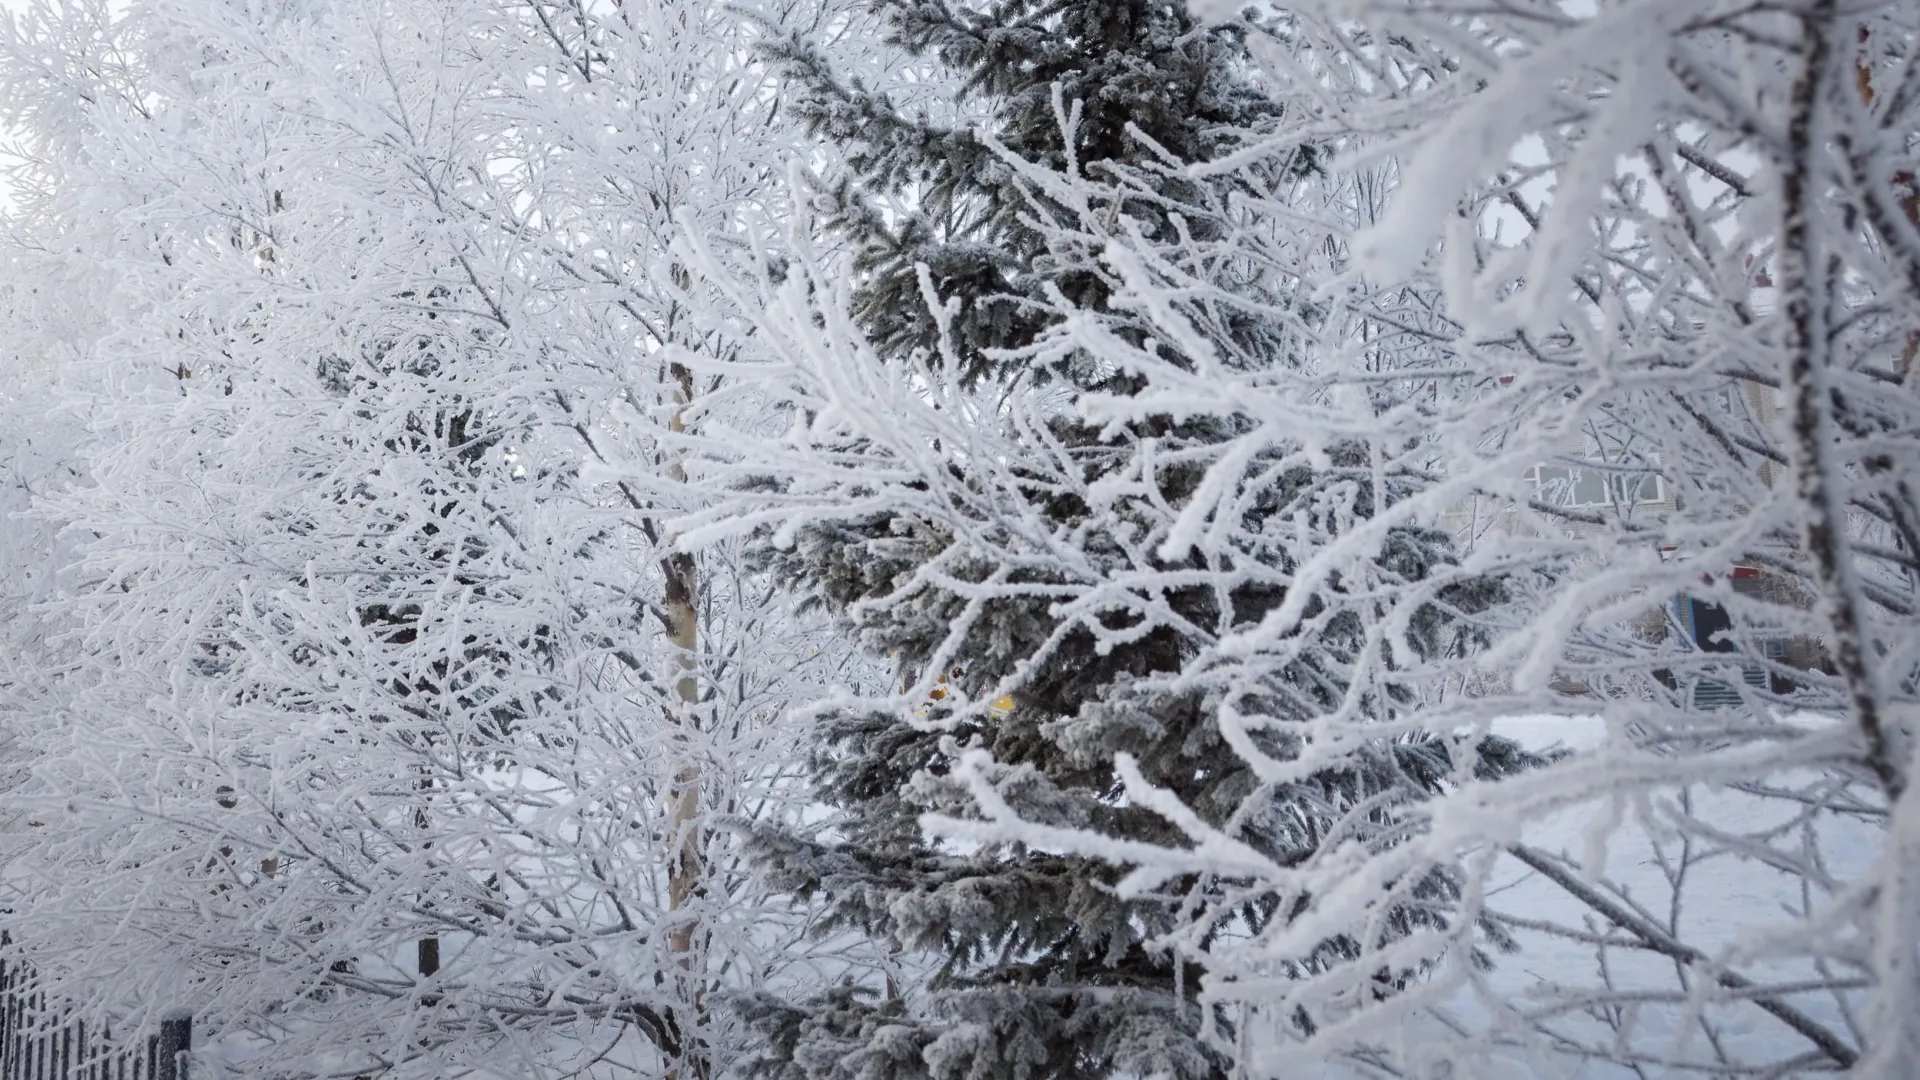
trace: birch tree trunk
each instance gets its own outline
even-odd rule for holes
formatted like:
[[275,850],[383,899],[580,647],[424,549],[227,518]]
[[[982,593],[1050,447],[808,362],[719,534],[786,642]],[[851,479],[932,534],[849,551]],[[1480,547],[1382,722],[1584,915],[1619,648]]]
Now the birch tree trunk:
[[[674,920],[667,943],[689,984],[696,980],[698,920],[683,914],[700,892],[701,870],[699,817],[701,796],[701,774],[697,763],[687,756],[677,766],[670,795],[669,911]],[[674,687],[679,716],[668,718],[680,726],[679,746],[690,756],[699,692],[697,668],[698,624],[696,601],[698,582],[695,560],[689,552],[671,550],[674,538],[668,537],[669,552],[662,563],[669,636],[679,671]],[[675,408],[668,427],[675,435],[686,432],[685,411],[694,396],[691,370],[677,363],[670,366]],[[693,1045],[683,1037],[679,1061],[668,1075],[671,1080],[704,1080],[709,1071],[703,1048]],[[667,467],[669,479],[680,484],[686,481],[685,467],[677,457]],[[692,1001],[696,1015],[704,1011],[703,994],[698,986],[688,985],[688,1000]]]

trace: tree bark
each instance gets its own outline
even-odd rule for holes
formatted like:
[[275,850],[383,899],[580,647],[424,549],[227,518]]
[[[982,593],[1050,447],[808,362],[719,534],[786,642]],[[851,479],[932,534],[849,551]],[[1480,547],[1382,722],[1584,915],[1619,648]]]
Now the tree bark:
[[[690,991],[695,1022],[704,1011],[703,992],[696,984],[698,920],[682,915],[698,895],[703,874],[699,823],[702,779],[698,765],[690,755],[699,692],[697,666],[698,624],[696,601],[698,585],[696,562],[690,553],[670,550],[662,562],[669,636],[678,669],[672,706],[679,715],[668,718],[680,727],[683,758],[676,768],[670,793],[669,822],[671,848],[668,887],[669,912],[675,920],[667,941]],[[702,1046],[693,1031],[682,1030],[681,1059],[668,1073],[668,1080],[704,1080],[710,1071]],[[670,366],[675,407],[668,429],[675,434],[686,432],[685,409],[692,402],[694,386],[691,370],[677,363]],[[666,466],[669,479],[682,484],[688,479],[683,465],[677,457]]]

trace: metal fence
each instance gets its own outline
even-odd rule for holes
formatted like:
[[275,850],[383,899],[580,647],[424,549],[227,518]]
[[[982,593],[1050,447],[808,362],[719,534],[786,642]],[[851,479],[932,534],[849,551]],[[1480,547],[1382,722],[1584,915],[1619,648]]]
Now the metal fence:
[[191,1019],[184,1017],[162,1020],[159,1032],[139,1041],[117,1038],[107,1026],[90,1027],[57,1000],[51,1000],[37,985],[29,968],[0,961],[0,1080],[188,1080],[187,1061],[182,1055],[191,1046]]

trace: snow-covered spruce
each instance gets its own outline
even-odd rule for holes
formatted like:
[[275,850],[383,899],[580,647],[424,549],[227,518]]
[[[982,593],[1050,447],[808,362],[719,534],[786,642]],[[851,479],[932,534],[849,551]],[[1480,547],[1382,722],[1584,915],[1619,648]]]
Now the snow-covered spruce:
[[[1412,416],[1393,412],[1437,358],[1417,349],[1380,348],[1381,364],[1410,368],[1350,402],[1324,402],[1321,337],[1366,333],[1377,311],[1331,313],[1311,292],[1336,271],[1327,247],[1352,229],[1351,187],[1316,170],[1317,143],[1273,140],[1294,108],[1254,79],[1236,34],[1199,29],[1173,4],[1081,3],[974,11],[905,3],[888,9],[895,39],[948,68],[965,91],[949,119],[901,111],[878,88],[853,86],[799,44],[783,49],[799,106],[845,155],[848,169],[815,182],[828,225],[850,247],[851,289],[835,282],[842,266],[797,249],[740,366],[795,415],[781,439],[711,439],[705,476],[744,487],[735,503],[695,517],[697,536],[760,525],[763,563],[898,667],[899,692],[824,703],[813,767],[819,796],[840,812],[826,837],[770,825],[751,830],[752,847],[775,883],[826,904],[831,926],[854,926],[933,974],[924,985],[845,987],[807,1001],[761,994],[742,1007],[768,1044],[755,1069],[792,1080],[865,1077],[1229,1076],[1236,1019],[1195,1001],[1204,969],[1165,944],[1201,920],[1209,937],[1257,935],[1296,916],[1299,902],[1204,870],[1145,891],[1117,889],[1123,867],[1001,822],[1149,847],[1182,843],[1180,828],[1127,793],[1116,751],[1151,784],[1277,865],[1300,864],[1323,848],[1389,848],[1405,838],[1406,810],[1457,777],[1502,775],[1530,759],[1499,738],[1469,744],[1409,729],[1423,689],[1403,677],[1420,659],[1465,648],[1459,620],[1503,600],[1497,577],[1429,580],[1456,558],[1446,535],[1396,508],[1430,482]],[[1329,934],[1299,962],[1319,972],[1408,936],[1452,926],[1456,875],[1435,867],[1398,883],[1392,911],[1376,926]],[[1301,725],[1330,712],[1398,728],[1329,756],[1303,742]],[[1298,408],[1269,424],[1206,409],[1207,395],[1249,383]],[[1232,641],[1271,626],[1293,651],[1256,673],[1234,659]],[[1394,998],[1423,965],[1378,966],[1369,993]],[[1394,641],[1384,649],[1368,629],[1405,600]],[[1178,296],[1141,291],[1140,277],[1177,280]],[[1327,566],[1320,554],[1348,546],[1368,552]],[[1267,759],[1298,765],[1279,781],[1262,774]],[[1237,155],[1239,163],[1199,174],[1188,165]],[[1184,378],[1206,387],[1181,400],[1167,383]],[[926,836],[923,815],[963,843]]]

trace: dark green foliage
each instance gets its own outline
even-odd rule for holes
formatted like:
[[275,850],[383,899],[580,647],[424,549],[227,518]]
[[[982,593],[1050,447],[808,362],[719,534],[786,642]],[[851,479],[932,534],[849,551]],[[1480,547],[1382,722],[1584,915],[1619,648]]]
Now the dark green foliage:
[[1108,1077],[1122,1069],[1142,1075],[1200,1076],[1220,1075],[1216,1056],[1193,1038],[1166,1039],[1166,1033],[1181,1027],[1166,996],[1113,990],[1099,996],[1033,992],[1028,986],[1008,985],[941,997],[936,1019],[912,1016],[898,999],[876,1003],[852,987],[843,986],[800,1008],[769,994],[757,994],[738,1003],[751,1028],[769,1043],[764,1056],[747,1064],[746,1074],[769,1080],[933,1080],[940,1077],[991,1076]]
[[[1206,935],[1250,935],[1295,913],[1269,892],[1220,901],[1233,884],[1187,877],[1135,898],[1114,890],[1126,869],[1098,859],[1000,844],[967,851],[927,843],[918,816],[979,817],[975,799],[953,775],[961,751],[987,751],[995,790],[1026,821],[1178,848],[1188,841],[1170,822],[1124,798],[1113,755],[1132,755],[1147,780],[1282,865],[1298,865],[1327,841],[1390,845],[1405,835],[1405,807],[1467,770],[1487,776],[1525,766],[1526,754],[1501,739],[1462,749],[1438,735],[1383,739],[1296,784],[1266,784],[1224,737],[1221,709],[1301,721],[1333,710],[1357,688],[1365,714],[1387,718],[1414,704],[1408,688],[1360,671],[1374,591],[1414,585],[1454,558],[1446,536],[1410,525],[1387,534],[1363,581],[1325,580],[1302,611],[1307,647],[1251,684],[1215,677],[1221,640],[1255,626],[1282,604],[1312,542],[1336,537],[1425,482],[1399,468],[1379,476],[1365,445],[1338,443],[1313,458],[1259,456],[1241,466],[1250,492],[1220,543],[1176,558],[1155,554],[1176,510],[1194,498],[1218,448],[1247,430],[1233,417],[1152,415],[1097,429],[1061,411],[1018,437],[996,468],[952,458],[946,473],[903,488],[898,510],[806,524],[758,551],[763,566],[807,602],[844,615],[871,654],[892,658],[908,683],[938,671],[960,700],[981,701],[1016,686],[1011,710],[940,711],[918,725],[891,711],[825,717],[811,764],[820,799],[839,810],[831,839],[749,828],[746,841],[774,887],[824,904],[826,929],[853,930],[927,961],[924,989],[843,987],[806,1003],[759,995],[736,1003],[764,1042],[751,1075],[791,1080],[978,1080],[1147,1076],[1210,1080],[1230,1074],[1193,998],[1201,973],[1158,942],[1208,909]],[[1312,157],[1296,152],[1202,185],[1169,165],[1234,151],[1270,128],[1280,109],[1252,80],[1235,34],[1197,26],[1178,4],[1100,0],[1004,3],[975,9],[897,0],[883,3],[893,42],[950,70],[978,115],[978,129],[902,114],[884,94],[840,81],[803,42],[778,49],[816,131],[845,149],[850,172],[825,187],[830,222],[857,252],[856,314],[883,357],[933,354],[943,345],[917,279],[924,265],[940,298],[957,302],[950,338],[965,378],[1125,396],[1143,388],[1137,377],[1082,352],[1021,356],[1070,309],[1097,314],[1120,337],[1183,361],[1135,312],[1107,310],[1113,289],[1086,206],[1125,220],[1135,241],[1165,247],[1222,240],[1233,186],[1297,173]],[[1214,312],[1202,325],[1229,366],[1256,371],[1300,364],[1290,333],[1254,315]],[[1458,648],[1457,616],[1498,602],[1497,584],[1440,591],[1413,617],[1405,643],[1424,657]],[[1440,875],[1395,886],[1406,900],[1382,931],[1388,938],[1447,922],[1455,885]],[[1022,179],[979,132],[1022,160],[1070,176],[1087,200],[1075,209]],[[1096,498],[1095,486],[1133,467],[1154,447],[1153,493]],[[1271,723],[1252,736],[1269,758],[1297,758],[1303,738]],[[1355,956],[1369,943],[1331,940],[1313,963]],[[1381,971],[1376,994],[1390,994],[1417,972]],[[1063,604],[1093,595],[1108,598],[1069,614]],[[1292,280],[1259,298],[1280,307]]]
[[[987,142],[989,137],[1028,162],[1056,171],[1075,166],[1099,183],[1112,179],[1113,169],[1162,160],[1203,161],[1238,147],[1272,123],[1278,109],[1251,81],[1237,30],[1199,26],[1181,4],[1147,0],[1012,0],[973,7],[930,0],[881,0],[890,43],[950,71],[958,84],[960,118],[904,112],[886,93],[839,78],[809,42],[788,40],[770,50],[791,76],[795,111],[846,154],[850,172],[819,192],[829,226],[855,243],[861,279],[854,307],[876,345],[892,356],[934,345],[938,334],[921,297],[917,266],[927,267],[938,295],[960,302],[952,333],[974,379],[996,368],[987,352],[1031,343],[1047,323],[1044,290],[1050,286],[1089,311],[1101,309],[1108,294],[1087,248],[1048,241],[1045,226],[1071,225],[1071,212],[1028,188]],[[1163,176],[1164,199],[1114,193],[1109,209],[1144,223],[1150,236],[1170,235],[1167,207],[1194,195],[1193,182]]]
[[[1198,980],[1151,940],[1180,928],[1185,897],[1213,886],[1188,878],[1150,896],[1125,901],[1112,890],[1123,870],[1099,860],[1000,846],[965,855],[927,845],[916,820],[925,811],[972,817],[972,797],[947,780],[957,748],[986,748],[1000,767],[995,788],[1026,820],[1178,847],[1185,842],[1162,817],[1120,801],[1112,754],[1131,753],[1145,775],[1217,826],[1237,818],[1236,835],[1289,866],[1311,855],[1342,819],[1343,838],[1388,845],[1402,834],[1397,805],[1439,789],[1456,770],[1453,744],[1436,736],[1385,740],[1300,784],[1267,790],[1218,730],[1219,691],[1203,679],[1183,690],[1176,678],[1201,660],[1209,629],[1254,626],[1285,597],[1270,577],[1293,572],[1299,553],[1278,542],[1237,552],[1260,571],[1235,588],[1176,583],[1193,562],[1153,565],[1175,582],[1158,595],[1179,617],[1103,649],[1087,627],[1063,626],[1050,598],[1143,570],[1113,537],[1115,522],[1056,501],[1061,526],[1079,530],[1093,575],[1023,570],[1006,599],[989,601],[964,638],[950,683],[976,699],[1012,676],[1022,683],[1011,713],[969,713],[944,730],[925,730],[886,712],[826,718],[813,764],[821,798],[844,811],[834,843],[760,830],[748,840],[775,887],[825,902],[828,923],[935,957],[931,994],[908,1011],[901,1001],[868,1002],[849,989],[804,1005],[759,1000],[748,1012],[768,1040],[768,1074],[795,1077],[1101,1077],[1115,1074],[1224,1077],[1227,1064],[1199,1040],[1200,1010],[1178,992]],[[913,575],[934,562],[948,579],[986,581],[995,563],[909,514],[799,530],[791,548],[762,552],[770,568],[817,603],[852,613],[865,643],[918,673],[959,624],[967,600],[949,589],[911,587]],[[1333,709],[1346,690],[1365,630],[1336,580],[1306,609],[1319,634],[1307,656],[1236,702],[1243,711],[1302,718]],[[1287,472],[1240,534],[1248,537],[1364,473],[1351,453],[1334,452],[1330,468]],[[1418,582],[1450,551],[1444,536],[1412,527],[1389,536],[1373,571],[1388,581]],[[1413,621],[1412,645],[1428,654],[1454,647],[1452,612],[1480,610],[1500,597],[1493,585],[1450,591]],[[1415,885],[1384,931],[1389,937],[1445,923],[1455,888],[1438,875]],[[1481,776],[1523,768],[1531,759],[1511,743],[1493,738],[1471,749]],[[1283,913],[1266,895],[1242,903],[1218,933],[1252,934]],[[1260,735],[1261,750],[1284,761],[1300,749],[1284,732]],[[1357,955],[1361,942],[1326,941],[1321,963]],[[1367,708],[1385,716],[1402,704],[1389,688]],[[1391,993],[1411,972],[1388,972],[1377,993]],[[1131,616],[1117,609],[1100,616],[1109,629],[1124,627]],[[1016,1045],[1045,1049],[1024,1057],[1004,1049]]]

